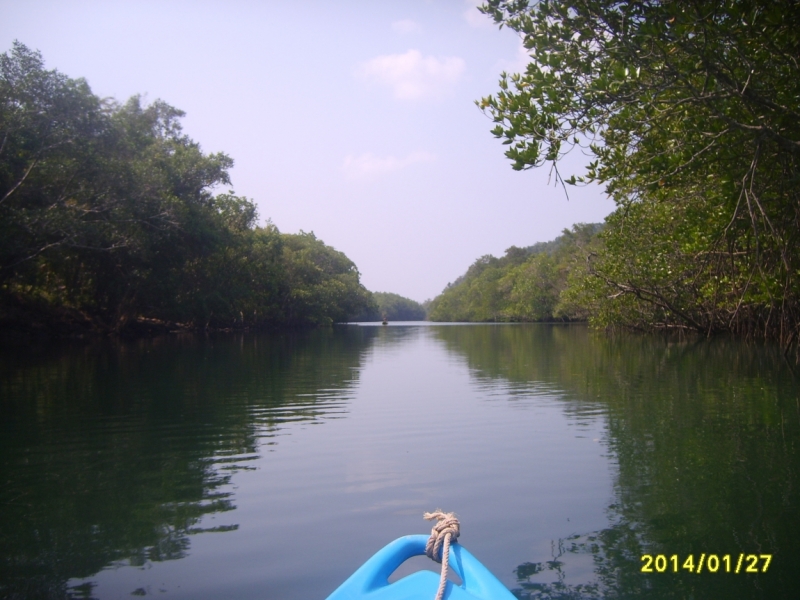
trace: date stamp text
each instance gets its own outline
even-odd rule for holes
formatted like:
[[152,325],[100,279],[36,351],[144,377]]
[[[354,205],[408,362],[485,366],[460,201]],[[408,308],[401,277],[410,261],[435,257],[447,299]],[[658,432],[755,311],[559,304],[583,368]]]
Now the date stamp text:
[[702,553],[698,555],[692,554],[681,556],[676,554],[670,555],[659,554],[655,555],[649,554],[642,555],[641,560],[642,564],[641,573],[677,573],[682,570],[692,573],[732,573],[736,574],[747,573],[766,573],[772,560],[772,554],[749,554],[741,553],[737,555],[726,554],[722,555]]

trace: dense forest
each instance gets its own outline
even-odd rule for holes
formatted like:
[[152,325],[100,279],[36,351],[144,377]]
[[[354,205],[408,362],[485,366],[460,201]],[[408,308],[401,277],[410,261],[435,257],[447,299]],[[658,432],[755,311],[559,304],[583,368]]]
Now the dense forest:
[[[775,0],[752,2],[575,0],[486,0],[481,9],[499,25],[519,33],[530,60],[523,73],[502,73],[498,92],[476,102],[493,123],[492,134],[502,140],[514,170],[549,167],[560,185],[601,185],[618,206],[601,228],[577,224],[552,247],[510,248],[502,258],[483,257],[427,306],[430,319],[482,321],[589,319],[595,326],[737,335],[778,340],[786,350],[800,347],[800,35],[800,4]],[[354,263],[310,234],[284,235],[271,222],[260,228],[252,200],[216,190],[228,184],[232,160],[224,154],[206,154],[180,130],[180,111],[160,101],[145,106],[137,96],[122,104],[96,97],[85,83],[45,69],[40,55],[17,43],[0,61],[0,322],[92,328],[110,331],[171,327],[285,327],[378,317],[404,304],[371,294],[362,286]],[[591,156],[584,174],[560,173],[561,159],[572,150]]]
[[[499,91],[476,102],[494,124],[493,134],[504,141],[514,170],[548,166],[565,186],[600,183],[617,204],[589,258],[586,277],[574,283],[575,301],[587,309],[595,325],[692,331],[708,335],[718,332],[779,340],[788,351],[800,333],[800,12],[798,2],[643,1],[591,0],[561,1],[487,0],[480,9],[497,23],[518,33],[531,60],[522,73],[500,75]],[[560,158],[573,149],[593,157],[583,176],[559,173]]]
[[507,249],[504,256],[499,258],[489,255],[481,257],[470,266],[466,273],[447,286],[428,306],[428,318],[433,321],[504,322],[586,320],[588,316],[586,308],[574,300],[574,282],[582,280],[587,274],[587,258],[599,245],[598,233],[602,230],[602,224],[578,224],[551,242],[541,242],[525,248],[513,246]]
[[373,306],[352,318],[351,320],[355,322],[371,322],[380,321],[384,319],[391,321],[418,321],[425,320],[426,316],[426,310],[422,305],[415,301],[397,294],[385,292],[373,292],[372,296],[375,302]]
[[230,183],[228,172],[234,163],[225,153],[207,154],[181,130],[182,112],[161,101],[146,105],[136,96],[121,104],[95,96],[84,79],[71,79],[55,70],[46,70],[41,55],[16,42],[12,50],[0,56],[0,321],[4,327],[73,333],[88,330],[130,332],[193,328],[295,327],[339,322],[378,307],[351,260],[309,233],[283,234],[270,222],[258,227],[255,204],[247,198],[213,191]]

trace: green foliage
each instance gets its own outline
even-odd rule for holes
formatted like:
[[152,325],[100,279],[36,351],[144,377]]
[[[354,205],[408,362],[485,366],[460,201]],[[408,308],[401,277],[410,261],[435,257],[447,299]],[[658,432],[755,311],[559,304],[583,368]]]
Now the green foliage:
[[467,272],[444,290],[428,307],[429,319],[433,321],[501,322],[516,321],[586,320],[587,313],[582,305],[566,295],[568,281],[577,272],[584,272],[587,257],[596,243],[597,232],[602,228],[600,224],[578,224],[551,242],[536,244],[527,248],[510,247],[502,258],[484,256],[471,265]]
[[287,275],[287,284],[284,299],[287,321],[291,324],[307,323],[324,324],[347,321],[352,316],[357,314],[370,304],[370,294],[359,282],[359,273],[354,263],[343,254],[326,245],[311,233],[302,233],[295,235],[283,235],[284,249],[283,258]]
[[602,315],[599,321],[639,327],[683,327],[705,332],[728,330],[779,338],[788,345],[796,337],[800,321],[800,255],[797,251],[800,219],[800,65],[800,11],[796,2],[623,2],[580,0],[576,2],[488,0],[481,10],[521,35],[531,60],[523,74],[502,74],[499,92],[477,103],[495,121],[494,135],[504,140],[515,170],[552,164],[555,169],[565,153],[578,146],[595,156],[584,175],[560,180],[566,183],[602,182],[620,207],[609,223],[607,246],[590,272],[598,280],[583,287],[596,290],[591,299]]
[[426,319],[426,311],[421,304],[415,301],[397,294],[386,292],[373,292],[372,297],[374,301],[373,307],[357,316],[352,319],[354,321],[361,321],[366,322],[383,320],[384,318],[390,321],[420,321]]
[[510,311],[524,321],[538,321],[550,319],[554,316],[560,293],[560,284],[563,280],[563,276],[559,277],[560,273],[556,261],[547,254],[542,253],[534,256],[523,264],[511,270],[505,277],[511,287],[509,302]]
[[182,112],[159,100],[145,107],[137,95],[123,104],[97,98],[86,83],[45,69],[41,55],[18,43],[0,59],[0,320],[18,322],[39,314],[50,320],[78,319],[104,330],[122,330],[148,319],[197,327],[298,326],[344,321],[370,304],[369,293],[361,286],[357,269],[349,259],[309,234],[283,236],[273,224],[256,228],[257,212],[252,200],[230,193],[213,195],[213,187],[230,183],[228,172],[234,162],[223,153],[207,154],[181,130]]

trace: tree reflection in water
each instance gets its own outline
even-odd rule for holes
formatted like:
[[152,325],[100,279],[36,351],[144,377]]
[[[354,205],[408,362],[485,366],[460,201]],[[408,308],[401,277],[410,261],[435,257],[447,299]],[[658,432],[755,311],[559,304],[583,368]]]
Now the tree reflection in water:
[[[489,336],[473,328],[442,328],[435,331],[451,351],[465,356],[476,379],[529,383],[564,391],[577,418],[602,403],[607,422],[607,443],[615,468],[615,501],[608,509],[609,527],[601,531],[570,533],[555,542],[548,561],[535,556],[516,567],[519,598],[681,598],[800,597],[800,581],[795,572],[800,556],[800,384],[777,347],[746,344],[726,339],[692,340],[645,336],[594,334],[581,326],[495,326]],[[774,559],[767,573],[691,573],[681,567],[678,573],[641,573],[643,553],[699,557],[700,553],[737,556],[741,553],[772,554]],[[582,558],[591,557],[594,574],[588,578],[571,576]]]
[[[320,420],[347,411],[347,391],[356,382],[362,357],[371,342],[371,331],[353,330],[270,336],[167,337],[128,343],[105,342],[4,349],[0,369],[0,598],[91,598],[91,581],[69,588],[69,581],[88,577],[105,568],[179,559],[189,553],[191,535],[237,530],[231,513],[237,507],[230,483],[232,473],[250,468],[247,464],[258,457],[259,443],[270,444],[286,422]],[[201,521],[210,514],[229,514],[228,524],[203,528]]]

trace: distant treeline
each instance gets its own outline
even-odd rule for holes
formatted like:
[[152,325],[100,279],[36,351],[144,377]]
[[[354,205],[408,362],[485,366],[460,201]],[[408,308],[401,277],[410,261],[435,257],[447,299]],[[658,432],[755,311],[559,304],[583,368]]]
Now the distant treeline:
[[603,229],[603,224],[577,224],[552,241],[523,248],[511,246],[500,259],[487,254],[474,262],[468,270],[430,303],[428,317],[431,321],[466,321],[470,322],[491,321],[499,322],[520,321],[584,320],[589,316],[585,307],[575,300],[573,287],[586,273],[587,258],[598,243],[597,234]]
[[376,304],[360,314],[351,319],[355,322],[368,322],[379,321],[385,318],[390,321],[418,321],[426,319],[426,312],[424,307],[419,303],[415,301],[397,294],[385,292],[374,292],[372,295]]
[[231,193],[213,194],[215,187],[230,183],[228,172],[234,162],[224,154],[203,154],[199,145],[180,131],[182,112],[160,101],[145,106],[137,96],[122,104],[95,96],[84,79],[71,79],[54,70],[45,70],[41,55],[16,42],[12,50],[0,56],[0,322],[5,327],[116,331],[186,327],[220,328],[305,326],[343,321],[376,307],[353,262],[309,233],[283,235],[273,224],[259,227],[254,202]]

